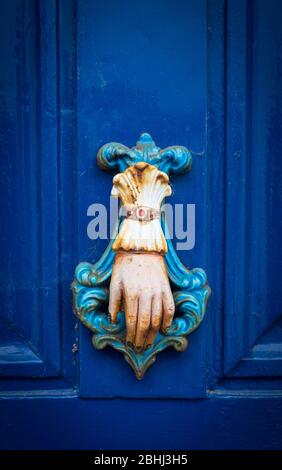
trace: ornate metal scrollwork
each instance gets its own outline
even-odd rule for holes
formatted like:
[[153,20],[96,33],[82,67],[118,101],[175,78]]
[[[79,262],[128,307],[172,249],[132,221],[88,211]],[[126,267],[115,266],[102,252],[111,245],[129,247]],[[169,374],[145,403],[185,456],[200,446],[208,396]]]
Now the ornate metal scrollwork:
[[[117,222],[114,234],[106,250],[99,261],[94,264],[83,262],[78,265],[75,272],[75,278],[72,285],[74,304],[74,312],[84,325],[93,332],[93,344],[95,348],[100,349],[110,346],[123,353],[126,360],[134,370],[137,378],[141,379],[149,366],[155,362],[157,354],[171,345],[178,351],[184,351],[188,345],[187,336],[197,328],[203,320],[210,291],[205,272],[201,269],[197,268],[189,270],[182,264],[175,251],[170,239],[166,239],[165,265],[172,290],[175,307],[175,315],[170,327],[165,331],[159,330],[152,345],[141,351],[126,342],[126,321],[124,312],[119,310],[116,323],[111,322],[107,313],[107,305],[109,301],[109,286],[115,259],[115,252],[113,247],[121,231],[124,221],[121,217]],[[97,157],[98,165],[104,170],[114,170],[121,173],[141,162],[151,165],[167,175],[188,172],[191,168],[192,158],[190,153],[185,147],[173,146],[162,150],[157,147],[149,134],[143,133],[135,146],[131,149],[119,143],[110,143],[103,146],[99,151]],[[167,229],[164,214],[160,222],[163,233],[167,233]]]

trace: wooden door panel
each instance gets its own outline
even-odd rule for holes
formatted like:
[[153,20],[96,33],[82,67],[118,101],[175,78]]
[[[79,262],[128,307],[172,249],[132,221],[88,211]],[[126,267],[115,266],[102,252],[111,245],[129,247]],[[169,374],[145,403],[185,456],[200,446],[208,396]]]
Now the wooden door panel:
[[[77,0],[56,2],[14,0],[1,7],[7,20],[0,31],[7,48],[3,52],[4,69],[1,78],[1,186],[4,196],[1,200],[1,259],[4,267],[1,271],[1,312],[0,371],[4,378],[19,378],[18,389],[31,377],[68,380],[66,388],[76,383],[76,371],[80,372],[80,395],[90,397],[192,398],[203,397],[226,378],[279,376],[281,316],[279,248],[281,228],[280,138],[281,116],[281,43],[279,2],[245,1],[130,2]],[[193,250],[178,253],[184,264],[191,268],[199,266],[206,270],[212,291],[206,318],[200,329],[191,336],[187,352],[179,354],[171,350],[161,354],[142,382],[138,382],[121,356],[112,350],[96,351],[92,346],[90,332],[78,326],[72,313],[70,285],[78,261],[96,261],[107,244],[107,240],[90,240],[87,235],[87,209],[94,201],[108,206],[113,175],[102,173],[95,164],[95,154],[103,143],[116,139],[132,147],[142,131],[149,131],[160,147],[178,143],[187,146],[193,153],[193,168],[190,174],[173,179],[173,203],[196,204],[196,243]]]
[[[1,381],[1,388],[30,388],[29,378],[46,379],[42,382],[33,380],[33,388],[50,387],[46,378],[54,378],[53,387],[61,385],[62,376],[74,384],[77,365],[75,358],[75,320],[72,314],[70,284],[75,263],[75,237],[73,208],[74,182],[73,170],[74,166],[74,78],[74,6],[72,2],[62,2],[59,7],[55,1],[42,2],[30,0],[14,0],[1,5],[3,22],[1,29],[1,60],[3,64],[0,81],[1,97],[1,170],[0,174],[2,197],[0,202],[1,222],[1,260],[3,268],[0,272],[1,279],[0,298],[1,303],[0,354],[0,375],[5,379]],[[20,384],[14,381],[7,382],[11,377],[21,379]]]
[[[193,151],[194,165],[191,174],[173,179],[174,195],[171,199],[174,203],[197,204],[196,220],[197,242],[194,250],[179,253],[184,263],[190,267],[202,266],[205,270],[207,255],[205,240],[207,229],[204,222],[207,218],[206,191],[206,114],[207,110],[206,53],[207,30],[205,1],[183,1],[173,2],[130,2],[77,1],[78,32],[77,59],[79,73],[78,86],[78,183],[79,259],[93,262],[98,259],[106,245],[106,240],[90,240],[87,235],[87,210],[91,203],[101,203],[108,207],[113,175],[102,172],[95,163],[95,154],[101,145],[110,141],[118,141],[132,147],[138,139],[141,132],[150,132],[159,147],[177,144],[186,146]],[[206,391],[205,354],[205,335],[203,326],[200,333],[196,332],[191,337],[189,350],[183,354],[177,354],[173,350],[160,354],[156,363],[139,383],[121,355],[109,349],[101,351],[94,350],[91,343],[91,334],[82,327],[79,346],[80,360],[80,396],[104,396],[173,397],[202,396]]]
[[[281,68],[278,64],[281,60],[281,15],[279,2],[274,0],[269,3],[264,1],[250,2],[228,2],[227,13],[226,120],[227,140],[226,213],[225,289],[224,346],[224,364],[225,372],[230,372],[249,352],[264,333],[281,317],[282,309],[280,291],[280,281],[281,263],[279,234],[281,234],[281,185],[278,180],[281,166]],[[257,375],[262,375],[262,369],[259,365]],[[257,360],[257,364],[263,360],[261,356]]]
[[1,199],[1,261],[4,268],[1,272],[1,315],[3,323],[0,360],[1,375],[16,376],[51,376],[58,375],[61,367],[58,308],[58,243],[57,120],[56,47],[55,29],[56,25],[56,14],[55,3],[51,1],[48,7],[33,1],[14,1],[2,6],[6,20],[1,29],[2,42],[8,46],[2,52],[4,65],[1,75],[1,149],[3,153],[1,160],[1,188],[3,197]]
[[[281,0],[139,0],[11,0],[1,3],[0,150],[1,221],[0,240],[1,265],[0,274],[0,446],[4,448],[154,449],[281,448],[281,371],[282,349],[280,284],[281,280],[281,91]],[[91,346],[91,332],[78,324],[72,312],[71,284],[75,267],[81,261],[93,262],[99,258],[109,240],[89,240],[87,208],[95,201],[108,206],[113,177],[96,168],[95,157],[98,148],[107,141],[117,140],[132,147],[142,131],[149,131],[160,147],[179,143],[191,149],[194,164],[190,174],[173,179],[173,203],[191,203],[196,205],[196,243],[192,250],[179,252],[179,256],[189,268],[200,266],[206,270],[212,291],[205,319],[200,329],[191,335],[186,353],[169,350],[162,353],[140,383],[120,354],[110,349],[98,351]]]

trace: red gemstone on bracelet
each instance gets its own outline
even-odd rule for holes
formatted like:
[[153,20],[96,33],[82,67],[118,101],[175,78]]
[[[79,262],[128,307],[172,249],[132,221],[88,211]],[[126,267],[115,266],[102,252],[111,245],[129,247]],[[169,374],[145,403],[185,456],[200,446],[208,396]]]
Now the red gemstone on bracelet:
[[139,219],[142,219],[144,217],[145,213],[145,212],[141,207],[139,210],[138,208],[137,214]]

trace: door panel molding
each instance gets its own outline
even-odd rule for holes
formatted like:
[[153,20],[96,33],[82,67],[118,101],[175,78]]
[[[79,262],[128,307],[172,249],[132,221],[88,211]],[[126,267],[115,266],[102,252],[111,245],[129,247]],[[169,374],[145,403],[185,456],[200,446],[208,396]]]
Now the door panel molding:
[[4,166],[2,173],[3,186],[9,202],[0,208],[6,222],[2,231],[2,261],[8,269],[1,271],[1,320],[5,325],[0,332],[0,373],[3,377],[0,387],[5,389],[7,385],[5,377],[19,378],[19,384],[14,379],[10,386],[29,388],[29,378],[39,377],[42,382],[33,382],[33,388],[40,388],[50,380],[55,386],[62,387],[61,378],[67,379],[68,387],[76,382],[77,356],[75,347],[77,335],[71,305],[70,284],[74,267],[75,239],[77,232],[75,228],[76,158],[75,92],[76,82],[76,2],[36,1],[15,0],[3,6],[10,29],[1,28],[4,39],[9,45],[5,62],[5,71],[1,78],[2,91],[1,116],[6,127],[3,131],[1,144],[7,160],[1,159]]
[[[262,1],[231,1],[227,2],[226,51],[227,56],[226,77],[226,146],[227,169],[226,184],[226,235],[224,329],[224,373],[227,374],[236,367],[241,360],[250,363],[249,349],[253,348],[251,355],[259,348],[256,343],[262,334],[281,316],[282,308],[279,290],[281,263],[277,255],[279,248],[277,234],[281,233],[281,195],[277,179],[281,150],[279,126],[281,122],[281,78],[281,72],[276,63],[281,57],[281,36],[279,8],[279,2],[272,0],[270,4]],[[250,376],[255,373],[250,368]]]
[[[57,184],[57,81],[56,58],[56,1],[51,1],[47,3],[33,1],[27,2],[13,1],[5,9],[10,29],[2,32],[7,43],[9,34],[9,54],[2,80],[3,105],[2,116],[6,113],[5,127],[2,136],[2,145],[7,155],[6,160],[2,159],[4,167],[1,173],[3,181],[2,191],[6,193],[9,202],[1,207],[2,217],[5,222],[2,233],[3,238],[1,260],[7,267],[1,276],[1,315],[18,331],[23,341],[13,339],[18,346],[18,355],[22,350],[23,358],[23,365],[19,360],[16,368],[13,356],[10,365],[8,356],[5,360],[5,369],[13,364],[13,375],[34,374],[38,367],[44,370],[43,375],[58,374],[60,370],[61,355],[59,336],[58,295],[58,229],[56,221],[58,217]],[[35,360],[31,351],[45,364],[39,366],[39,359]],[[31,365],[27,366],[29,354]],[[28,354],[28,344],[31,348]]]
[[280,319],[262,335],[253,347],[249,350],[248,354],[239,361],[234,368],[228,373],[227,377],[255,377],[259,378],[272,377],[282,377],[282,320]]

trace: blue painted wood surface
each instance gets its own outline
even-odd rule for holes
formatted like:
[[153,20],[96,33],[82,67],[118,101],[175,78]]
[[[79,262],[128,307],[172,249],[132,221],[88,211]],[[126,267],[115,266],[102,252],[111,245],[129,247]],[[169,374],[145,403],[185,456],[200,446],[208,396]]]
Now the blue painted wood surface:
[[[1,421],[9,422],[9,425],[1,437],[1,444],[4,448],[39,449],[141,449],[147,450],[178,449],[188,450],[193,449],[281,449],[281,398],[279,394],[254,394],[251,398],[247,395],[238,393],[236,398],[231,394],[226,393],[210,397],[208,400],[125,400],[121,399],[109,400],[84,400],[69,396],[60,397],[50,394],[49,398],[38,397],[34,399],[18,397],[14,399],[3,399],[0,403]],[[13,408],[13,420],[10,414]]]
[[262,1],[248,2],[242,1],[228,2],[226,43],[227,51],[226,76],[226,242],[225,268],[224,371],[229,372],[257,341],[261,334],[281,317],[280,279],[282,266],[279,236],[282,226],[282,203],[281,182],[278,175],[281,167],[281,112],[282,70],[280,65],[282,50],[281,2],[275,0],[268,2]]
[[[73,170],[72,158],[60,159],[62,153],[66,151],[71,158],[74,153],[75,118],[74,107],[74,3],[65,2],[58,6],[55,1],[45,2],[15,0],[1,5],[3,24],[1,31],[1,54],[3,66],[1,72],[1,191],[1,257],[4,268],[0,270],[1,284],[0,290],[1,306],[0,313],[7,328],[0,340],[0,375],[6,377],[27,377],[22,383],[29,383],[29,377],[58,377],[56,383],[60,386],[62,375],[75,383],[76,364],[72,346],[75,342],[74,320],[69,315],[71,300],[69,282],[75,256],[71,199],[76,191],[72,188]],[[13,339],[7,345],[7,331]],[[66,21],[58,28],[61,16]],[[0,386],[5,389],[5,379]],[[58,45],[59,34],[63,38]],[[21,362],[19,356],[24,352]]]
[[[1,255],[3,269],[1,269],[1,314],[17,332],[19,338],[23,337],[32,350],[43,360],[40,375],[58,375],[60,368],[60,320],[57,307],[59,286],[58,267],[58,190],[57,167],[57,92],[56,81],[57,77],[56,56],[56,7],[55,2],[14,1],[2,4],[2,21],[1,34],[2,38],[1,101]],[[18,370],[13,363],[9,364],[8,353],[4,359],[3,374],[15,376],[25,374],[24,369]],[[36,360],[32,371],[32,360],[27,369],[27,375],[38,373],[38,364]]]
[[[173,178],[174,197],[169,199],[174,203],[190,202],[197,205],[196,247],[192,252],[182,251],[179,255],[185,266],[206,268],[207,262],[206,244],[202,242],[207,229],[204,221],[208,219],[205,180],[207,160],[205,151],[206,139],[206,86],[206,49],[207,33],[205,1],[149,2],[135,3],[125,0],[121,2],[86,1],[78,1],[78,36],[77,53],[79,74],[77,107],[78,117],[78,157],[79,257],[81,261],[97,261],[106,246],[104,240],[90,241],[85,230],[88,221],[87,208],[94,201],[108,205],[112,175],[102,175],[93,158],[101,145],[110,141],[123,142],[130,147],[135,144],[136,138],[143,131],[149,131],[161,148],[176,144],[185,146],[192,150],[194,164],[190,174]],[[203,327],[202,335],[196,332],[190,340],[190,347],[182,356],[173,351],[165,351],[158,359],[158,374],[150,369],[140,384],[129,370],[125,370],[123,360],[112,351],[92,351],[89,332],[80,329],[80,392],[82,396],[194,397],[204,396],[206,392],[205,351],[205,332]],[[173,17],[174,27],[170,28]],[[172,368],[174,372],[172,380],[171,373]]]
[[[1,181],[0,358],[0,447],[10,448],[282,448],[281,325],[281,193],[281,106],[282,6],[279,0],[138,1],[66,0],[55,1],[12,0],[1,3],[0,146]],[[70,284],[78,261],[96,262],[108,241],[93,242],[87,238],[87,208],[93,201],[108,204],[112,176],[105,174],[95,166],[95,154],[103,143],[114,140],[132,144],[141,131],[150,131],[160,145],[183,144],[192,151],[194,165],[190,174],[175,178],[173,202],[196,203],[196,244],[193,251],[178,253],[186,266],[205,268],[213,292],[206,317],[200,329],[192,335],[187,353],[164,352],[140,384],[119,356],[110,351],[96,352],[91,345],[90,333],[78,326],[72,313]]]

